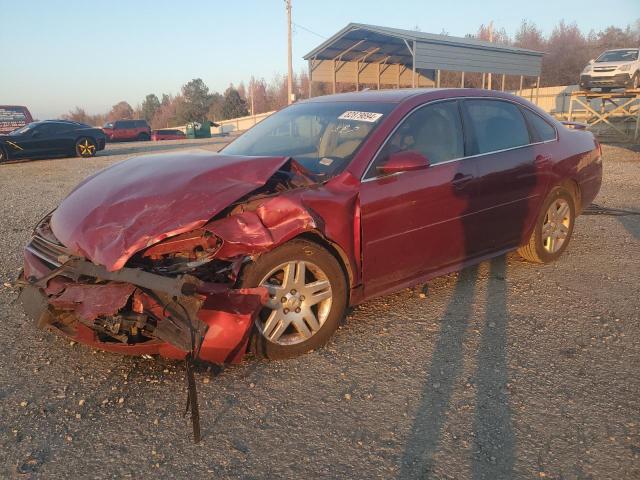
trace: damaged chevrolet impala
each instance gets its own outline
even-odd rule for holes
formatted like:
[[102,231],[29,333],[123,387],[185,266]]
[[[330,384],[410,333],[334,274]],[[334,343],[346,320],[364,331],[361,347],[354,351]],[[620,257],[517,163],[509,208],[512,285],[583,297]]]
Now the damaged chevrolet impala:
[[577,216],[599,192],[602,171],[600,147],[590,132],[566,126],[521,98],[504,93],[464,89],[411,89],[331,95],[300,102],[273,114],[217,153],[201,151],[140,156],[113,165],[82,181],[57,208],[38,223],[24,252],[21,298],[25,308],[38,324],[94,347],[125,354],[155,354],[178,359],[188,357],[222,363],[239,361],[247,351],[272,359],[295,356],[326,344],[338,327],[348,307],[516,249],[524,258],[536,262],[554,262],[567,248]]

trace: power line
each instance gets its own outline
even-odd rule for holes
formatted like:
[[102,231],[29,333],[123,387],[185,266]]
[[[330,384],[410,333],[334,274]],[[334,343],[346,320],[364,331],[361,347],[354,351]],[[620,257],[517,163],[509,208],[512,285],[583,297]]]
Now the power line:
[[317,36],[323,39],[327,39],[328,37],[325,36],[313,31],[306,27],[301,25],[294,22],[293,21],[293,25],[296,27],[306,31],[307,32]]

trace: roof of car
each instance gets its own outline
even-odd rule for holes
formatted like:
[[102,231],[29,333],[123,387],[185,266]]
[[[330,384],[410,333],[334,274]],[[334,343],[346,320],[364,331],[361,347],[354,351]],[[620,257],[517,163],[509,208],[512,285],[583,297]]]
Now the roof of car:
[[54,119],[50,120],[41,120],[29,123],[32,125],[55,124],[65,124],[79,127],[88,128],[92,128],[90,125],[70,120],[58,119]]
[[443,91],[447,89],[421,88],[410,89],[399,89],[377,90],[364,90],[356,92],[349,92],[337,94],[319,96],[303,101],[308,102],[376,102],[399,103],[413,96],[437,90]]
[[300,103],[309,102],[369,102],[392,103],[400,103],[408,99],[419,95],[432,94],[433,98],[442,98],[466,96],[493,96],[503,98],[509,98],[514,97],[510,93],[492,90],[468,88],[405,88],[403,89],[377,90],[367,90],[321,96],[301,101]]
[[51,120],[44,120],[39,123],[48,123],[67,124],[86,127],[90,125],[88,125],[84,123],[71,120],[61,119],[55,119]]

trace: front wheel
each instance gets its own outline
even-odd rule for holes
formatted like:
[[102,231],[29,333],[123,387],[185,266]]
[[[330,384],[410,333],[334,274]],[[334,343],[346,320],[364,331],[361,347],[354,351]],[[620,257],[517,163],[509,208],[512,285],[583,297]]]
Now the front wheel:
[[576,208],[573,196],[565,189],[558,187],[553,190],[547,198],[538,217],[535,227],[527,244],[518,249],[518,253],[526,260],[537,263],[546,263],[554,261],[564,252],[571,238],[574,226]]
[[77,156],[84,158],[89,158],[95,156],[96,152],[96,145],[94,140],[88,137],[84,137],[79,139],[76,143],[75,150]]
[[0,146],[0,164],[9,160],[8,156],[6,152],[2,146]]
[[632,78],[631,87],[634,90],[638,90],[640,87],[640,72],[636,72]]
[[344,273],[336,258],[318,244],[303,240],[294,240],[260,256],[256,261],[248,265],[242,272],[241,285],[246,288],[260,286],[267,287],[271,299],[256,317],[250,347],[256,355],[273,359],[290,358],[320,347],[326,344],[337,328],[344,315],[347,301],[347,284]]

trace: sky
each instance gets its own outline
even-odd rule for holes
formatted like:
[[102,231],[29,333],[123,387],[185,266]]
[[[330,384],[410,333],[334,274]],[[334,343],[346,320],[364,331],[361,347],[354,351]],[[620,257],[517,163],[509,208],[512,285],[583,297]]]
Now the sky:
[[[135,107],[150,93],[178,93],[182,85],[194,78],[202,78],[211,90],[222,91],[232,83],[246,82],[252,75],[270,80],[277,74],[286,72],[286,14],[283,0],[198,0],[187,2],[156,0],[111,0],[107,1],[77,0],[0,0],[0,104],[26,105],[37,119],[54,118],[79,105],[91,114],[106,112],[118,101],[125,100]],[[548,34],[559,21],[576,22],[583,31],[598,30],[610,25],[623,27],[640,17],[640,0],[538,0],[533,3],[497,0],[444,1],[418,0],[292,0],[294,71],[307,68],[302,56],[352,21],[413,30],[416,26],[422,31],[460,36],[476,32],[479,26],[493,20],[496,29],[503,28],[512,36],[525,17]]]

